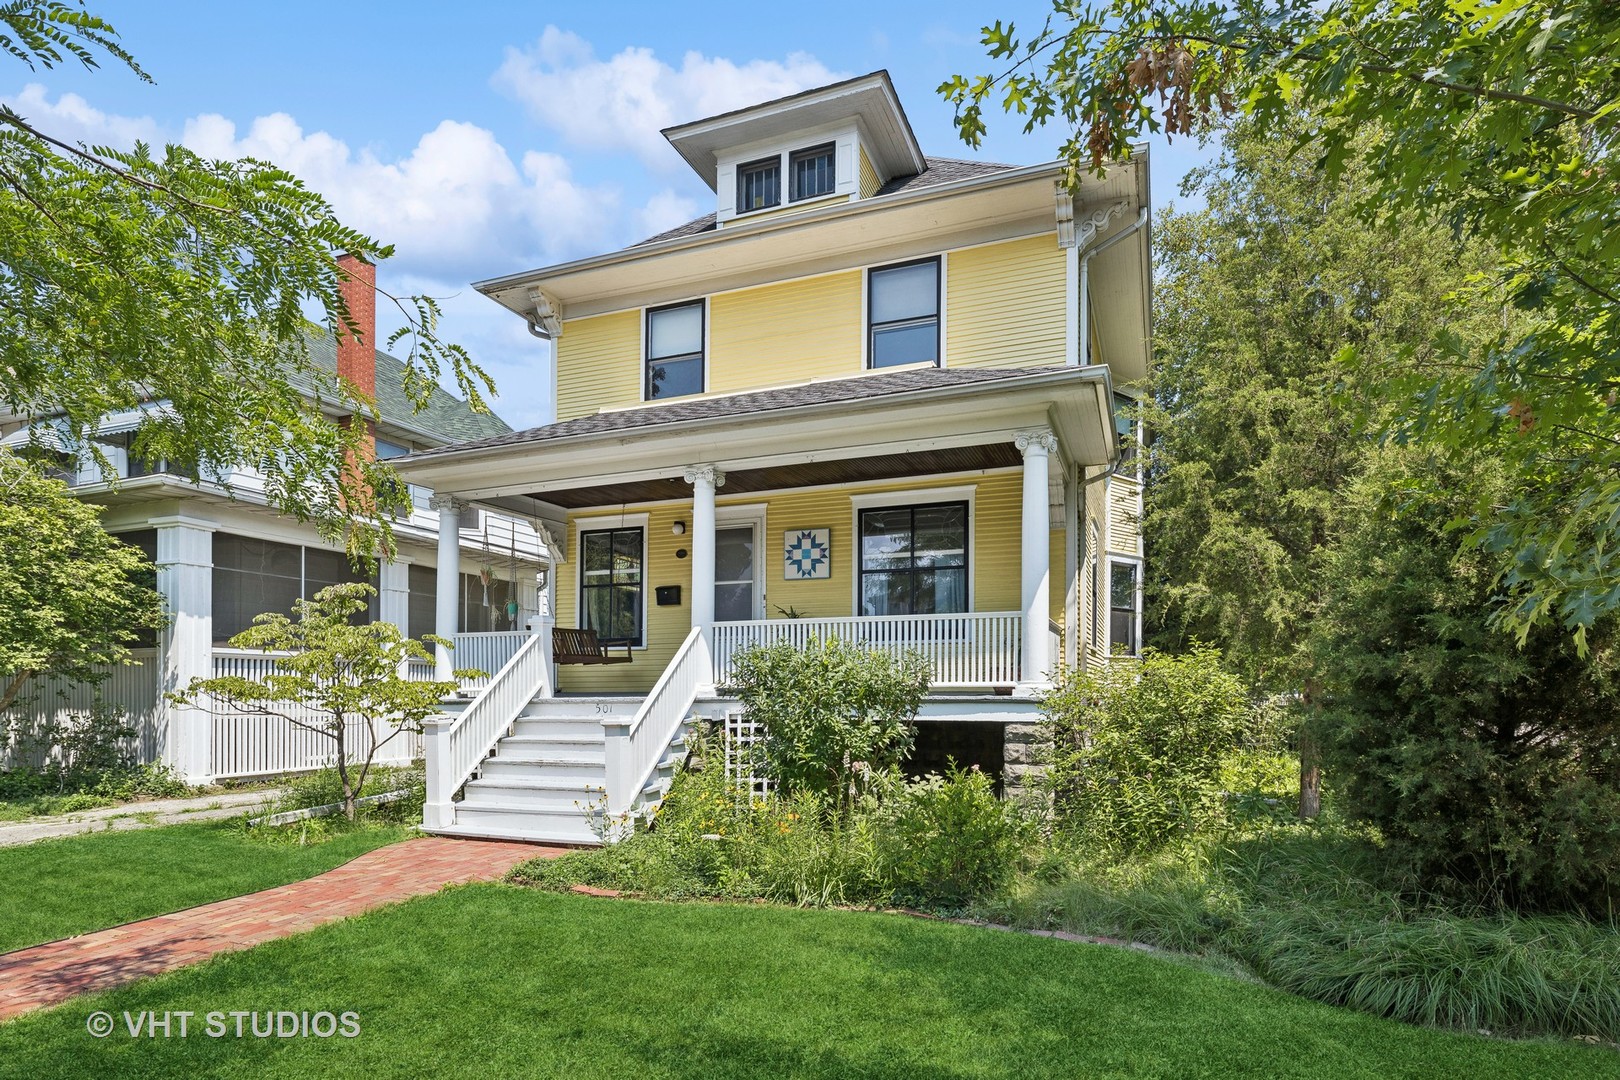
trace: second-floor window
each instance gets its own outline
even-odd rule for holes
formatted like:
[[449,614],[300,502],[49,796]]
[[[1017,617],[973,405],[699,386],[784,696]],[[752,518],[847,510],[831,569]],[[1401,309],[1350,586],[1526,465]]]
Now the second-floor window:
[[780,202],[780,158],[773,157],[739,166],[737,170],[737,212],[741,213],[777,206]]
[[1126,395],[1115,393],[1114,398],[1116,438],[1119,449],[1119,456],[1114,472],[1129,478],[1140,478],[1139,454],[1141,425],[1134,414],[1139,404],[1136,400]]
[[704,302],[695,302],[648,310],[646,314],[646,356],[645,397],[648,401],[702,393],[704,389]]
[[835,144],[827,144],[822,146],[796,151],[790,155],[790,199],[796,201],[833,193],[836,187],[835,164]]
[[871,270],[869,276],[868,319],[868,344],[869,366],[873,368],[939,361],[939,312],[940,308],[939,259],[931,259]]

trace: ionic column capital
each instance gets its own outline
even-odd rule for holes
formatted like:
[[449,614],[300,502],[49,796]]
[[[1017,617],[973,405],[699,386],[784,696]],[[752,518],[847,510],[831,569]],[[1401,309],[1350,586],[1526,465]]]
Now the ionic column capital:
[[685,471],[684,476],[687,483],[695,485],[701,481],[716,489],[723,487],[726,478],[724,471],[714,465],[689,466]]
[[1058,446],[1055,434],[1048,429],[1019,432],[1014,439],[1016,447],[1026,459],[1034,455],[1047,456],[1057,453]]

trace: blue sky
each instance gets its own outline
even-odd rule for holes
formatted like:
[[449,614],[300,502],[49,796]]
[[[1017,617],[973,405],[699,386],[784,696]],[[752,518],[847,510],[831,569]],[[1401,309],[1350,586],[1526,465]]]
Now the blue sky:
[[[878,68],[889,69],[925,153],[975,157],[955,136],[949,108],[934,91],[950,74],[988,71],[978,27],[997,18],[1034,26],[1050,8],[1027,0],[913,4],[825,1],[796,16],[787,4],[758,19],[738,19],[722,6],[618,3],[326,3],[228,4],[175,0],[117,5],[92,1],[89,8],[112,21],[156,85],[114,68],[28,72],[13,63],[0,97],[51,132],[100,143],[181,141],[210,156],[264,156],[296,172],[331,199],[344,220],[397,245],[397,256],[379,270],[384,287],[445,297],[445,336],[465,344],[498,381],[497,413],[519,428],[551,419],[549,353],[516,319],[467,287],[476,280],[618,248],[705,211],[713,196],[657,134],[659,128]],[[1012,120],[996,124],[978,157],[1019,164],[1048,160],[1063,140],[1058,128],[1024,136]],[[1175,198],[1181,175],[1208,155],[1186,141],[1153,146],[1154,204],[1161,209]]]

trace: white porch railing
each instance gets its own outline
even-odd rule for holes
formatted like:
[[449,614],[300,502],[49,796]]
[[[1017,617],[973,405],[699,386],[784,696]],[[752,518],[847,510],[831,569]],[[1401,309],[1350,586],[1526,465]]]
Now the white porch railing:
[[[286,718],[234,710],[215,700],[210,705],[210,774],[218,779],[243,778],[324,768],[335,760],[334,739]],[[259,680],[275,671],[278,656],[260,651],[217,648],[213,651],[212,667],[214,677],[235,676]],[[382,734],[385,741],[374,760],[376,764],[404,765],[422,756],[422,736],[407,730],[397,735]],[[363,721],[352,721],[346,725],[346,743],[352,754],[364,755],[370,748],[372,729]],[[324,713],[303,706],[280,706],[299,722],[324,727],[328,721]],[[415,680],[430,681],[433,669],[412,665],[408,675]]]
[[761,620],[716,623],[714,627],[714,657],[715,681],[723,686],[729,679],[734,655],[748,647],[786,641],[802,648],[814,639],[837,639],[896,654],[913,650],[927,658],[932,687],[976,687],[1013,685],[1020,681],[1022,666],[1022,615],[1017,612],[976,613]]
[[637,797],[651,781],[659,763],[689,717],[699,691],[714,683],[710,645],[700,626],[693,628],[632,720],[609,718],[602,721],[605,739],[606,782],[609,814],[622,814],[634,807]]
[[449,826],[453,820],[452,800],[455,792],[465,783],[536,696],[552,697],[550,632],[532,634],[517,652],[493,675],[480,693],[459,715],[447,713],[424,722],[424,757],[426,769],[426,794],[425,823],[429,828]]
[[481,689],[489,684],[491,678],[504,667],[533,636],[528,630],[494,632],[458,633],[453,638],[452,665],[458,669],[478,669],[487,673],[485,677],[460,680],[461,689]]

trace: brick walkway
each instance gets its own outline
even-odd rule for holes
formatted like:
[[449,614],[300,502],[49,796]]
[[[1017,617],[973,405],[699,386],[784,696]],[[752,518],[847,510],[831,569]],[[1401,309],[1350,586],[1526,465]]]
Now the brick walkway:
[[432,837],[405,841],[369,852],[335,869],[306,880],[76,937],[0,954],[0,1021],[62,1002],[80,994],[111,988],[206,959],[214,954],[243,949],[457,883],[499,879],[516,864],[538,856],[563,854],[566,850],[523,843]]

